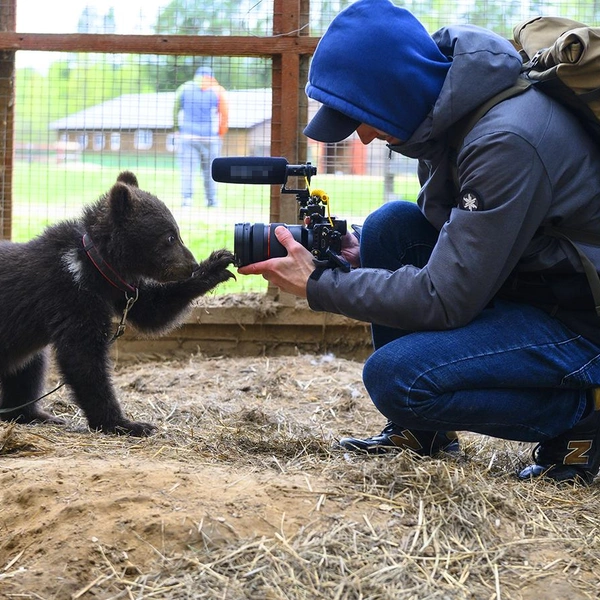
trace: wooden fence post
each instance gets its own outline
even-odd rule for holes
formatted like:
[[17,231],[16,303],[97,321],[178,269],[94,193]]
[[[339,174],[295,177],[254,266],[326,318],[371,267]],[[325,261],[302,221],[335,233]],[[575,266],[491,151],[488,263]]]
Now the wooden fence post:
[[[14,90],[15,68],[15,51],[3,50],[0,53],[0,239],[11,239],[12,231],[12,188],[14,163],[13,159],[14,151]],[[14,32],[16,28],[16,0],[3,0],[0,4],[0,31],[7,31]]]
[[[283,156],[292,164],[300,164],[306,161],[307,149],[306,139],[301,133],[307,118],[307,101],[304,91],[307,78],[309,56],[289,51],[273,56],[272,81],[271,155],[276,156]],[[298,37],[309,35],[308,23],[310,0],[274,0],[273,29],[273,36],[287,36]],[[270,222],[281,222],[293,224],[298,223],[298,207],[294,195],[281,195],[279,186],[272,186],[270,200]],[[292,305],[296,299],[288,294],[279,294],[278,288],[269,284],[268,295],[277,296],[283,304]],[[305,183],[291,181],[289,187],[301,186]]]

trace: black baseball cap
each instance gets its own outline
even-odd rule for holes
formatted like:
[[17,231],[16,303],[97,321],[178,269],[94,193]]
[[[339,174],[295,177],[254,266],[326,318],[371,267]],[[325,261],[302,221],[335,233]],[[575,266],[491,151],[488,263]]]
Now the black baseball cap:
[[304,134],[308,137],[314,140],[327,143],[333,143],[342,141],[351,135],[361,123],[330,107],[323,105],[319,109],[315,115],[304,130]]

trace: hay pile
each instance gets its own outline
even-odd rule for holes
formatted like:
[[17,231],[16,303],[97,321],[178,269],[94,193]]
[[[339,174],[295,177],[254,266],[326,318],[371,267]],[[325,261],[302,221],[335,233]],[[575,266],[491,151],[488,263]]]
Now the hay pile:
[[517,482],[513,474],[529,461],[531,446],[463,434],[459,458],[420,459],[409,454],[371,458],[346,455],[331,448],[339,435],[375,433],[384,422],[372,407],[361,382],[361,364],[328,356],[212,358],[192,357],[118,364],[114,379],[128,415],[160,426],[158,435],[144,440],[91,434],[63,388],[45,405],[68,421],[68,427],[0,425],[0,596],[4,598],[59,599],[304,599],[514,599],[598,598],[600,577],[599,483],[588,488]]

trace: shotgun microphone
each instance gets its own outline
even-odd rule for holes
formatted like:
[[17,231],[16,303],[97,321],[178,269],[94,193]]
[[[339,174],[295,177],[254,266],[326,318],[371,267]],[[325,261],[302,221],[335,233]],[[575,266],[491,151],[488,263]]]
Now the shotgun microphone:
[[224,157],[214,159],[212,163],[212,177],[214,181],[226,183],[245,184],[285,184],[288,177],[292,176],[310,177],[316,174],[316,168],[309,163],[301,165],[289,165],[287,159],[280,157]]

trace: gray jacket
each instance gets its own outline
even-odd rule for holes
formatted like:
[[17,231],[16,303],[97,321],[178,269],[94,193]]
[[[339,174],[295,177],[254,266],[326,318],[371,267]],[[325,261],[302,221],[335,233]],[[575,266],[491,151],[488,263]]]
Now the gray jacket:
[[[464,326],[477,316],[494,298],[510,276],[517,272],[570,274],[582,271],[580,260],[569,243],[539,233],[540,227],[551,224],[600,233],[600,151],[568,110],[535,88],[493,107],[467,135],[457,157],[460,194],[449,185],[451,164],[447,136],[449,128],[466,114],[515,81],[521,68],[518,54],[493,34],[469,25],[441,29],[433,37],[443,53],[454,58],[436,105],[408,142],[391,149],[419,160],[418,174],[422,188],[417,203],[426,217],[441,233],[429,263],[422,270],[409,265],[393,272],[381,269],[330,270],[308,281],[308,302],[314,310],[338,313],[360,320],[408,330],[441,330]],[[600,320],[593,311],[559,314],[574,329],[600,341]],[[583,247],[594,263],[600,268],[600,248]],[[468,191],[474,191],[480,202],[476,208],[468,203]]]

